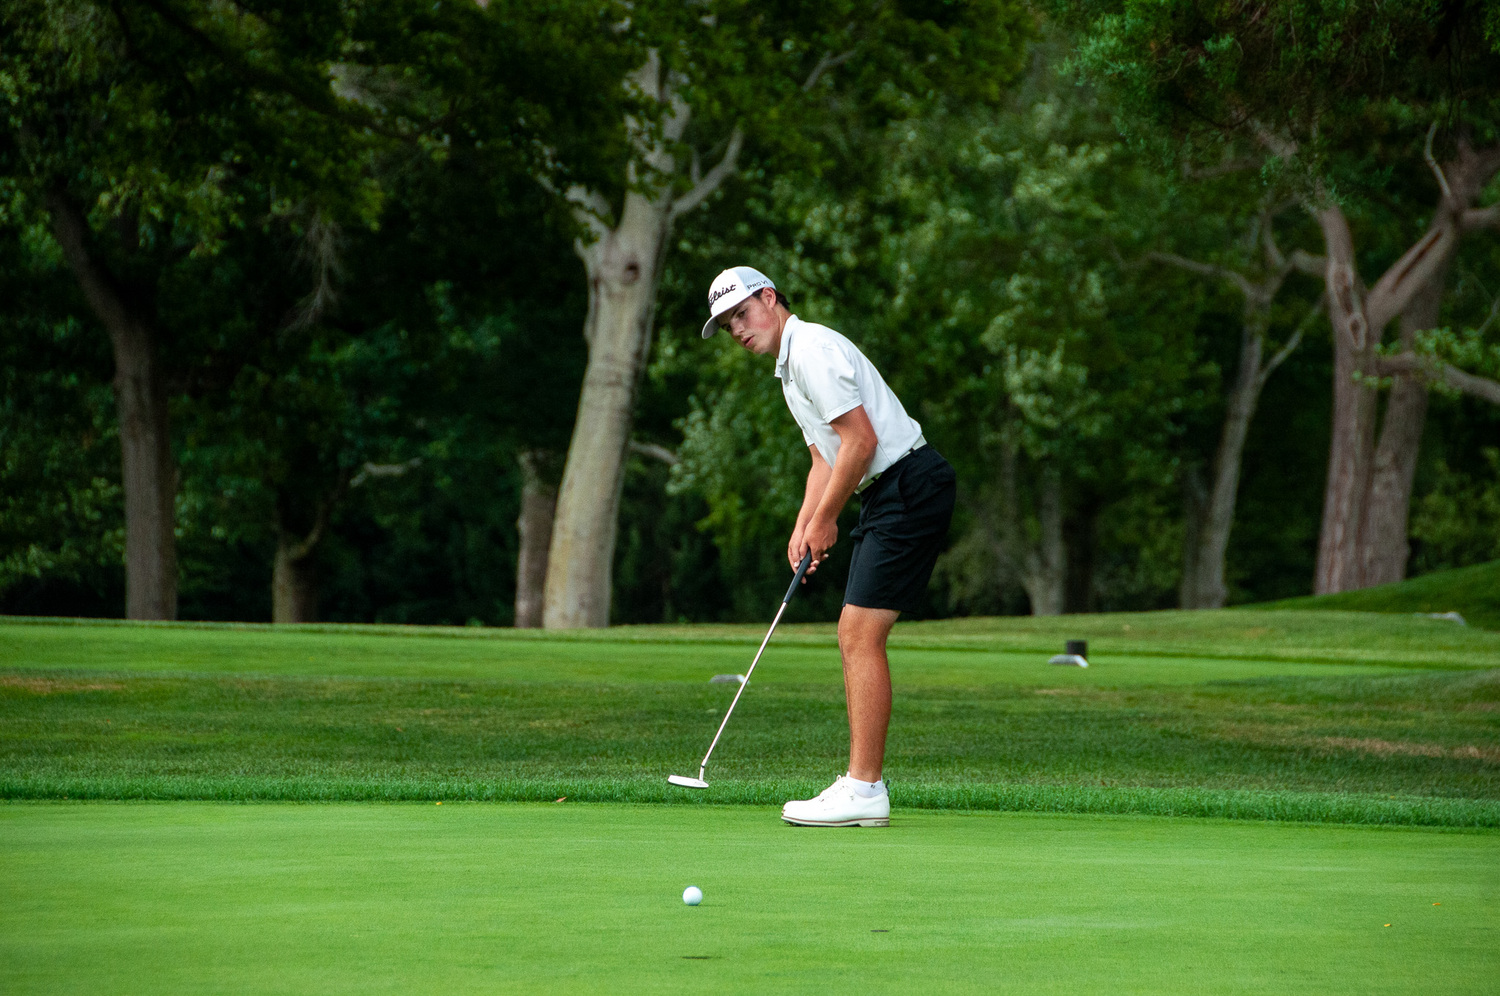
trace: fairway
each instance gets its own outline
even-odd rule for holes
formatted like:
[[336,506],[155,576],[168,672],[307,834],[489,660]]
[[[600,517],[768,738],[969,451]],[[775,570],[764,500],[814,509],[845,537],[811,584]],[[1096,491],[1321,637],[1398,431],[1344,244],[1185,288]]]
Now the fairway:
[[[706,669],[743,671],[765,631],[764,627],[737,625],[641,626],[566,631],[358,625],[146,624],[113,621],[0,618],[0,667],[510,680],[700,681]],[[1060,678],[1083,684],[1175,683],[1296,675],[1373,673],[1390,668],[1500,668],[1500,633],[1428,618],[1362,612],[1235,609],[1045,617],[972,618],[898,623],[890,639],[893,674],[927,684],[1016,683],[1034,685],[1059,681],[1061,669],[1036,666],[1073,638],[1089,640],[1091,669]],[[758,681],[823,680],[837,669],[837,639],[833,624],[800,624],[779,627]],[[1331,672],[1325,663],[1353,669]]]
[[[888,831],[817,832],[787,828],[766,808],[552,804],[245,805],[179,804],[11,804],[0,807],[0,990],[19,993],[282,992],[867,992],[1162,993],[1489,993],[1500,970],[1500,836],[1489,832],[1321,827],[1133,817],[936,813],[901,813]],[[702,907],[684,907],[679,894],[691,883],[705,890]]]

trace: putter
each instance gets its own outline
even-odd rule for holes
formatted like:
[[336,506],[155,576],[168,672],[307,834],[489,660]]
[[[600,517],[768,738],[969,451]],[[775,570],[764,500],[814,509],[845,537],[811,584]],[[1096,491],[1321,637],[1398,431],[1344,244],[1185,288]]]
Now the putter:
[[698,778],[670,774],[668,781],[673,785],[686,788],[706,789],[708,784],[703,777],[708,762],[729,720],[740,697],[748,684],[756,666],[792,597],[796,592],[811,565],[811,555],[810,550],[803,558],[771,625],[740,685],[700,765]]

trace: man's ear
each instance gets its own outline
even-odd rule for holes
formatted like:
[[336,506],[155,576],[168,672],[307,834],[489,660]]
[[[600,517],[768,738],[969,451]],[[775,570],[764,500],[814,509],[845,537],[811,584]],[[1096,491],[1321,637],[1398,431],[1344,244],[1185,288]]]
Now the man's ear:
[[777,305],[776,292],[774,288],[766,287],[757,292],[757,295],[768,308],[774,311]]

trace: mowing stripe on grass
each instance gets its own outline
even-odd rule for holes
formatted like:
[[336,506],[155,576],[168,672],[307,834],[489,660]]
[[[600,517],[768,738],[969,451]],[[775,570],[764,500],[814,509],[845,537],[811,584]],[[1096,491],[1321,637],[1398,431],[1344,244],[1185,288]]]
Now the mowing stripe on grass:
[[[370,781],[305,778],[58,778],[0,777],[0,798],[14,800],[219,801],[227,802],[554,802],[562,798],[572,802],[695,805],[779,805],[787,799],[811,797],[824,786],[809,780],[714,780],[707,791],[690,793],[667,785],[664,776],[632,779],[513,779],[485,782],[451,779]],[[892,785],[893,807],[911,809],[1199,817],[1267,821],[1389,826],[1500,828],[1500,802],[1457,798],[1397,797],[1305,792],[996,784],[926,784]]]
[[[1239,659],[1452,668],[1500,666],[1500,633],[1422,617],[1339,611],[1319,612],[1248,609],[1101,614],[1048,617],[984,617],[899,623],[891,637],[892,648],[1051,656],[1071,637],[1090,640],[1091,657],[1194,657],[1206,660]],[[411,642],[419,640],[456,647],[489,645],[502,654],[546,654],[548,646],[603,644],[615,647],[752,648],[764,634],[764,625],[701,624],[616,627],[607,629],[554,631],[499,628],[336,624],[276,625],[6,617],[0,620],[0,662],[9,663],[54,644],[77,653],[114,655],[118,648],[202,648],[217,637],[217,647],[265,645],[267,639],[287,648],[315,637],[341,637],[361,646],[359,638],[403,641],[418,659],[448,653],[467,658],[484,650],[421,648]],[[833,650],[837,633],[830,623],[786,624],[777,631],[775,646]],[[42,666],[69,666],[55,660]]]
[[[0,668],[149,673],[239,674],[526,681],[640,682],[655,681],[702,682],[714,674],[743,672],[754,651],[755,642],[617,639],[540,640],[497,636],[486,639],[441,639],[409,627],[395,633],[337,632],[296,627],[280,630],[235,627],[13,626],[0,622]],[[982,646],[943,647],[892,641],[892,675],[898,683],[959,686],[993,684],[1104,686],[1131,684],[1182,684],[1258,677],[1333,674],[1386,674],[1393,670],[1474,668],[1490,657],[1420,653],[1399,660],[1353,655],[1337,659],[1309,651],[1258,656],[1226,646],[1203,655],[1172,648],[1160,653],[1143,647],[1112,655],[1101,648],[1088,670],[1050,667],[1045,663],[1052,651]],[[833,637],[811,643],[786,638],[778,631],[757,674],[756,683],[840,681],[840,665]],[[1490,662],[1500,667],[1500,652]]]

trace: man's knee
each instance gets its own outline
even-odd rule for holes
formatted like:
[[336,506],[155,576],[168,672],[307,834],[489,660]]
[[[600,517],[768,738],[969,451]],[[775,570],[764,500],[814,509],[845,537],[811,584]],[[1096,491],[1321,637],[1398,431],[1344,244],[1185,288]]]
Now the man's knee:
[[899,615],[896,610],[864,608],[859,606],[845,605],[841,614],[838,629],[839,644],[841,651],[846,657],[851,653],[883,651],[890,630]]

